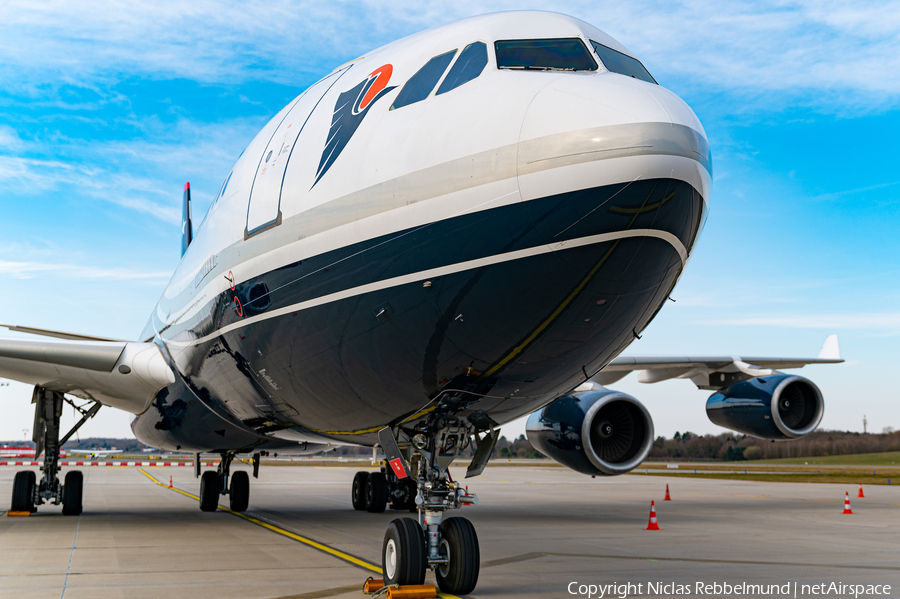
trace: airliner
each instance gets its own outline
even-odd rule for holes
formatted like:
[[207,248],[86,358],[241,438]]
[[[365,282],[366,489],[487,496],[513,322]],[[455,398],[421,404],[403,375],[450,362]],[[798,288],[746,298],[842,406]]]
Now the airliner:
[[249,474],[229,469],[235,454],[253,456],[255,477],[263,454],[313,454],[347,444],[380,448],[386,457],[381,472],[357,472],[350,491],[354,508],[378,513],[389,507],[419,514],[390,522],[381,551],[386,584],[420,584],[431,570],[441,591],[462,595],[475,589],[480,567],[477,533],[469,520],[444,513],[478,501],[446,468],[461,452],[472,457],[465,476],[483,472],[503,424],[528,415],[527,437],[542,453],[586,475],[607,476],[629,472],[647,456],[655,435],[651,415],[637,399],[607,387],[634,370],[645,384],[680,377],[712,392],[706,410],[714,424],[774,441],[798,438],[816,429],[825,406],[816,384],[782,370],[841,361],[837,338],[829,337],[817,358],[621,355],[662,309],[687,265],[708,215],[713,171],[708,137],[690,106],[656,80],[636,55],[610,36],[578,19],[556,13],[523,11],[473,17],[403,38],[338,67],[302,92],[264,126],[228,171],[204,219],[194,218],[188,183],[183,190],[182,258],[137,341],[109,339],[8,324],[8,328],[45,338],[0,340],[0,376],[34,385],[36,454],[44,453],[41,481],[30,470],[16,474],[11,508],[27,511],[49,501],[71,516],[82,512],[82,475],[73,469],[60,481],[57,448],[70,437],[59,429],[63,403],[71,403],[83,415],[75,430],[103,405],[133,413],[132,432],[143,443],[169,451],[220,453],[219,467],[201,475],[200,509],[213,512],[222,494],[234,511],[247,510],[250,492]]

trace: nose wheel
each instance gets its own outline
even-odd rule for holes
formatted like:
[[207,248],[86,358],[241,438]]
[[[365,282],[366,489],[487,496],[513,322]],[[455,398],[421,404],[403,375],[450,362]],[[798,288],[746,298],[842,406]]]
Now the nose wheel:
[[424,581],[426,569],[428,565],[425,540],[422,528],[417,521],[410,518],[398,518],[391,522],[385,534],[382,551],[382,568],[386,586],[395,584],[404,585],[421,585]]
[[466,594],[472,592],[476,586],[480,570],[480,551],[476,531],[470,521],[462,517],[453,517],[442,521],[441,528],[440,556],[447,558],[447,563],[439,564],[435,570],[435,575],[438,585],[443,591],[453,594]]
[[[409,494],[415,493],[413,500],[418,512],[418,519],[400,518],[391,522],[385,534],[382,547],[382,566],[386,585],[415,585],[424,583],[426,569],[434,571],[436,582],[442,592],[459,595],[471,593],[476,587],[480,571],[480,550],[475,528],[468,519],[460,517],[444,518],[444,511],[478,503],[476,497],[451,478],[447,467],[470,442],[474,441],[476,448],[475,455],[468,469],[468,476],[480,474],[500,434],[492,429],[481,437],[477,434],[475,425],[447,414],[441,414],[436,418],[409,431],[384,429],[379,432],[379,444],[384,452],[388,466],[384,472],[369,474],[365,481],[367,489],[372,487],[373,476],[377,480],[392,476],[397,479],[397,488],[404,486]],[[354,481],[354,499],[356,494],[364,473],[358,473]],[[405,454],[400,450],[398,438],[405,444]],[[404,505],[398,494],[397,505]]]

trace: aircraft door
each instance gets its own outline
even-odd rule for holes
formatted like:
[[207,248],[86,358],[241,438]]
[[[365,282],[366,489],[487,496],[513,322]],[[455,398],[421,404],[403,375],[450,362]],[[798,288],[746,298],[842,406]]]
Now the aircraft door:
[[333,73],[314,84],[303,93],[287,113],[275,132],[261,155],[250,193],[245,232],[245,237],[250,236],[281,223],[281,191],[286,167],[293,148],[312,113],[318,105],[321,99],[347,69]]

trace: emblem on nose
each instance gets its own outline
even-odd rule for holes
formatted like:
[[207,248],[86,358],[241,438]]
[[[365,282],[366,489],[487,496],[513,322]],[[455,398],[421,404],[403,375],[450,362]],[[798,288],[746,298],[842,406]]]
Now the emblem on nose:
[[374,103],[397,86],[386,87],[392,75],[392,64],[387,64],[376,69],[364,80],[349,90],[340,94],[335,105],[327,141],[318,167],[313,188],[338,158]]

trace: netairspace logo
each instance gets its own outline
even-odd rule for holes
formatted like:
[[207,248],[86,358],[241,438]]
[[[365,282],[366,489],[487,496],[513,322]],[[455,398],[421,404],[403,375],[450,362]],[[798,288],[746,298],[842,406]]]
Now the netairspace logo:
[[796,598],[803,596],[838,596],[849,597],[890,596],[892,586],[879,584],[846,584],[838,582],[815,584],[801,584],[796,582],[783,584],[717,583],[696,582],[692,585],[672,582],[668,583],[658,582],[634,583],[582,584],[578,582],[570,582],[567,588],[568,594],[581,596],[587,599],[597,599],[612,598],[625,599],[630,596],[639,596],[654,595],[660,596],[683,595],[732,596],[779,596]]

